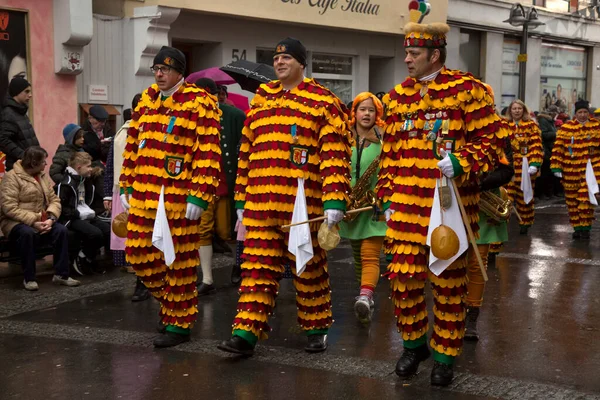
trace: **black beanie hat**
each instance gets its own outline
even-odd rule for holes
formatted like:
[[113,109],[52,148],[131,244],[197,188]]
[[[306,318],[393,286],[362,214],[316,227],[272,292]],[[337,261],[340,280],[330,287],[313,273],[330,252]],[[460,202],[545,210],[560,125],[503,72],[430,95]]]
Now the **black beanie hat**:
[[175,48],[167,46],[163,46],[155,57],[153,61],[153,67],[158,64],[166,65],[170,67],[183,75],[185,73],[186,63],[186,59],[184,54],[179,50]]
[[578,100],[575,104],[575,114],[578,110],[583,109],[589,110],[589,102],[585,100]]
[[14,97],[18,95],[26,89],[31,86],[29,82],[25,79],[21,77],[17,76],[12,79],[9,84],[9,88],[8,92],[10,97]]
[[216,84],[215,81],[209,78],[199,78],[195,83],[196,86],[203,89],[207,91],[211,94],[216,96],[218,93],[218,89]]
[[277,46],[276,45],[275,55],[282,54],[288,54],[297,60],[301,64],[306,67],[307,63],[307,53],[306,49],[302,43],[298,40],[294,38],[289,37],[279,42]]

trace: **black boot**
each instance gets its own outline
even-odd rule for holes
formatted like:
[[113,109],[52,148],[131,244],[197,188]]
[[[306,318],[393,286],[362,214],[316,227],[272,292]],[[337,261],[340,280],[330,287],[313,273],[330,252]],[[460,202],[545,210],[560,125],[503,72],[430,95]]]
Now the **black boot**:
[[166,334],[166,327],[160,319],[159,321],[156,328],[158,333],[164,334],[165,332]]
[[190,340],[190,334],[180,334],[172,332],[167,332],[162,334],[155,339],[153,343],[154,347],[161,348],[173,347],[186,342]]
[[583,230],[585,231],[581,231],[581,239],[590,239],[590,231],[588,230]]
[[212,284],[201,283],[198,287],[198,296],[204,296],[215,292],[216,290],[215,286]]
[[453,379],[453,366],[435,361],[434,360],[434,365],[431,374],[431,384],[435,386],[446,386],[450,385]]
[[498,253],[493,252],[489,252],[491,253],[488,253],[488,267],[494,267],[496,262],[496,258]]
[[314,334],[312,335],[308,335],[308,342],[304,349],[307,352],[311,353],[315,353],[322,352],[326,350],[328,346],[327,341],[327,334]]
[[405,348],[396,365],[395,371],[398,376],[403,377],[409,377],[413,375],[417,372],[419,364],[430,356],[430,352],[426,344],[413,349]]
[[217,344],[217,348],[221,350],[229,353],[240,354],[246,356],[252,356],[254,353],[254,346],[250,342],[239,336],[235,335],[218,345]]
[[135,289],[131,299],[132,302],[138,302],[147,300],[150,296],[150,294],[147,288],[146,287],[138,277],[137,279]]
[[529,227],[530,226],[522,225],[520,227],[520,232],[518,232],[522,235],[527,235]]
[[572,238],[575,239],[580,239],[581,237],[581,231],[574,231],[572,235]]
[[238,265],[236,264],[235,263],[231,269],[231,284],[232,282],[235,286],[239,285],[242,280],[242,268]]
[[479,307],[472,307],[467,310],[465,325],[465,331],[464,340],[471,341],[478,341],[479,339],[477,329],[477,321],[479,314]]

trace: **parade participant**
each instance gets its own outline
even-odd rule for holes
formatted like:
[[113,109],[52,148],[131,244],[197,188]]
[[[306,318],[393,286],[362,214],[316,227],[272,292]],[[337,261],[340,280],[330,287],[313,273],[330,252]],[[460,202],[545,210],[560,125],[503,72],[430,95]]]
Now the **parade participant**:
[[580,99],[575,105],[575,119],[566,122],[559,128],[552,153],[551,168],[555,176],[562,179],[569,216],[570,223],[574,230],[572,237],[576,239],[589,239],[591,227],[594,220],[594,206],[591,201],[586,180],[586,170],[590,161],[597,181],[600,176],[600,121],[594,118],[590,118],[589,111],[589,102]]
[[156,83],[146,89],[134,111],[128,132],[119,184],[124,208],[129,210],[126,246],[126,259],[155,298],[161,303],[160,316],[164,331],[154,342],[154,347],[170,347],[188,341],[191,328],[197,317],[196,268],[199,262],[198,249],[199,218],[213,200],[220,169],[219,124],[220,115],[215,98],[192,84],[185,83],[183,77],[186,62],[184,54],[175,48],[163,46],[154,59],[152,67]]
[[500,118],[496,115],[492,97],[484,85],[469,73],[445,68],[446,50],[446,33],[450,30],[446,24],[423,24],[411,22],[405,28],[405,51],[409,77],[384,97],[387,114],[377,195],[383,202],[388,226],[385,250],[391,260],[385,275],[390,281],[398,328],[403,340],[404,350],[396,366],[396,373],[401,377],[410,377],[417,372],[419,364],[431,355],[427,344],[428,314],[425,299],[425,283],[430,281],[434,298],[434,329],[430,342],[434,355],[431,384],[445,386],[453,380],[453,362],[461,351],[463,342],[465,311],[463,299],[466,294],[466,266],[464,253],[437,276],[428,269],[429,259],[426,243],[435,188],[442,177],[455,179],[473,230],[477,232],[479,191],[476,174],[489,171],[498,158],[498,142],[506,132],[500,129]]
[[[378,129],[383,126],[383,106],[379,99],[370,92],[362,92],[352,102],[350,127],[355,138],[351,161],[352,169],[352,193],[351,197],[358,204],[353,204],[353,209],[366,205],[365,198],[367,191],[373,191],[377,182],[377,176],[381,146],[382,132]],[[354,305],[355,314],[360,322],[365,323],[370,322],[374,306],[374,293],[380,274],[380,256],[387,227],[384,221],[375,220],[373,213],[366,212],[360,214],[350,221],[343,221],[340,225],[340,237],[350,239],[353,251],[354,261],[357,277],[360,283],[360,292]]]
[[[480,309],[482,305],[485,286],[485,280],[476,256],[474,252],[478,250],[486,270],[488,265],[488,257],[491,244],[506,242],[508,238],[508,220],[511,210],[506,202],[501,206],[497,201],[505,201],[500,188],[509,183],[514,175],[512,147],[510,140],[506,139],[505,150],[506,157],[501,158],[499,163],[492,172],[483,177],[479,186],[479,190],[481,194],[479,218],[479,238],[477,242],[477,248],[470,246],[467,258],[467,275],[468,279],[467,288],[467,293],[465,301],[467,308],[465,333],[464,340],[478,340],[477,323]],[[484,192],[490,192],[493,196],[485,197]],[[482,202],[487,202],[488,207],[482,206]]]
[[520,229],[520,234],[527,234],[534,221],[534,200],[532,195],[529,202],[526,202],[524,191],[521,189],[523,168],[524,163],[527,162],[528,166],[528,173],[531,178],[531,195],[535,188],[535,177],[537,176],[543,160],[543,149],[540,129],[536,122],[532,120],[528,107],[520,100],[513,100],[509,106],[506,117],[509,127],[512,131],[511,136],[511,141],[514,158],[515,177],[511,183],[507,186],[510,199],[514,204],[521,218]]
[[301,274],[296,270],[296,259],[288,250],[290,235],[283,231],[280,226],[291,223],[295,202],[305,198],[295,196],[301,189],[305,190],[308,219],[325,214],[329,226],[335,225],[343,218],[350,190],[350,173],[351,135],[347,125],[346,107],[331,91],[303,75],[308,61],[306,50],[300,41],[287,37],[276,46],[273,62],[277,80],[261,85],[254,98],[246,120],[241,143],[235,194],[238,217],[247,229],[243,259],[238,313],[234,320],[232,337],[218,346],[223,351],[247,355],[252,355],[258,339],[266,339],[269,331],[268,317],[272,314],[285,264],[290,262],[294,277],[299,324],[308,336],[307,352],[319,352],[327,349],[327,333],[332,321],[329,277],[325,250],[319,247],[317,238],[318,224],[310,223],[313,257],[309,260]]

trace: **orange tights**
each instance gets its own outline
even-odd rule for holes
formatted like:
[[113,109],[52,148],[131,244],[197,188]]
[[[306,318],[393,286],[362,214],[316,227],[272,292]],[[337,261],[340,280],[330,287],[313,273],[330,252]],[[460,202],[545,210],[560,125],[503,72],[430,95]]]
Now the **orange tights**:
[[[483,294],[485,287],[485,282],[475,254],[473,246],[470,246],[468,256],[467,255],[468,263],[467,276],[468,278],[466,303],[467,307],[481,307],[483,299]],[[478,244],[477,247],[487,272],[487,266],[488,252],[490,245],[488,244]]]
[[353,250],[353,254],[355,262],[356,277],[360,279],[361,287],[367,287],[374,290],[378,282],[380,274],[380,258],[381,250],[383,245],[384,237],[380,236],[376,236],[360,240],[352,240],[351,243]]

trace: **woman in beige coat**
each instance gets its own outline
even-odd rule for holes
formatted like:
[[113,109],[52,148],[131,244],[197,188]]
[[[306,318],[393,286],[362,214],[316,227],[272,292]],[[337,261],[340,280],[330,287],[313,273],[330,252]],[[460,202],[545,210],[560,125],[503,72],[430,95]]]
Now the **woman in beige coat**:
[[48,154],[45,150],[36,145],[25,150],[23,158],[15,163],[12,170],[5,175],[0,183],[0,228],[5,236],[9,239],[12,249],[16,250],[21,257],[21,262],[24,273],[24,286],[26,290],[38,290],[38,285],[36,281],[36,263],[35,252],[38,245],[51,244],[55,250],[53,260],[56,273],[52,279],[54,283],[67,286],[77,286],[81,283],[69,277],[69,265],[67,228],[60,224],[56,223],[61,211],[61,205],[60,200],[53,191],[51,182],[44,171]]

